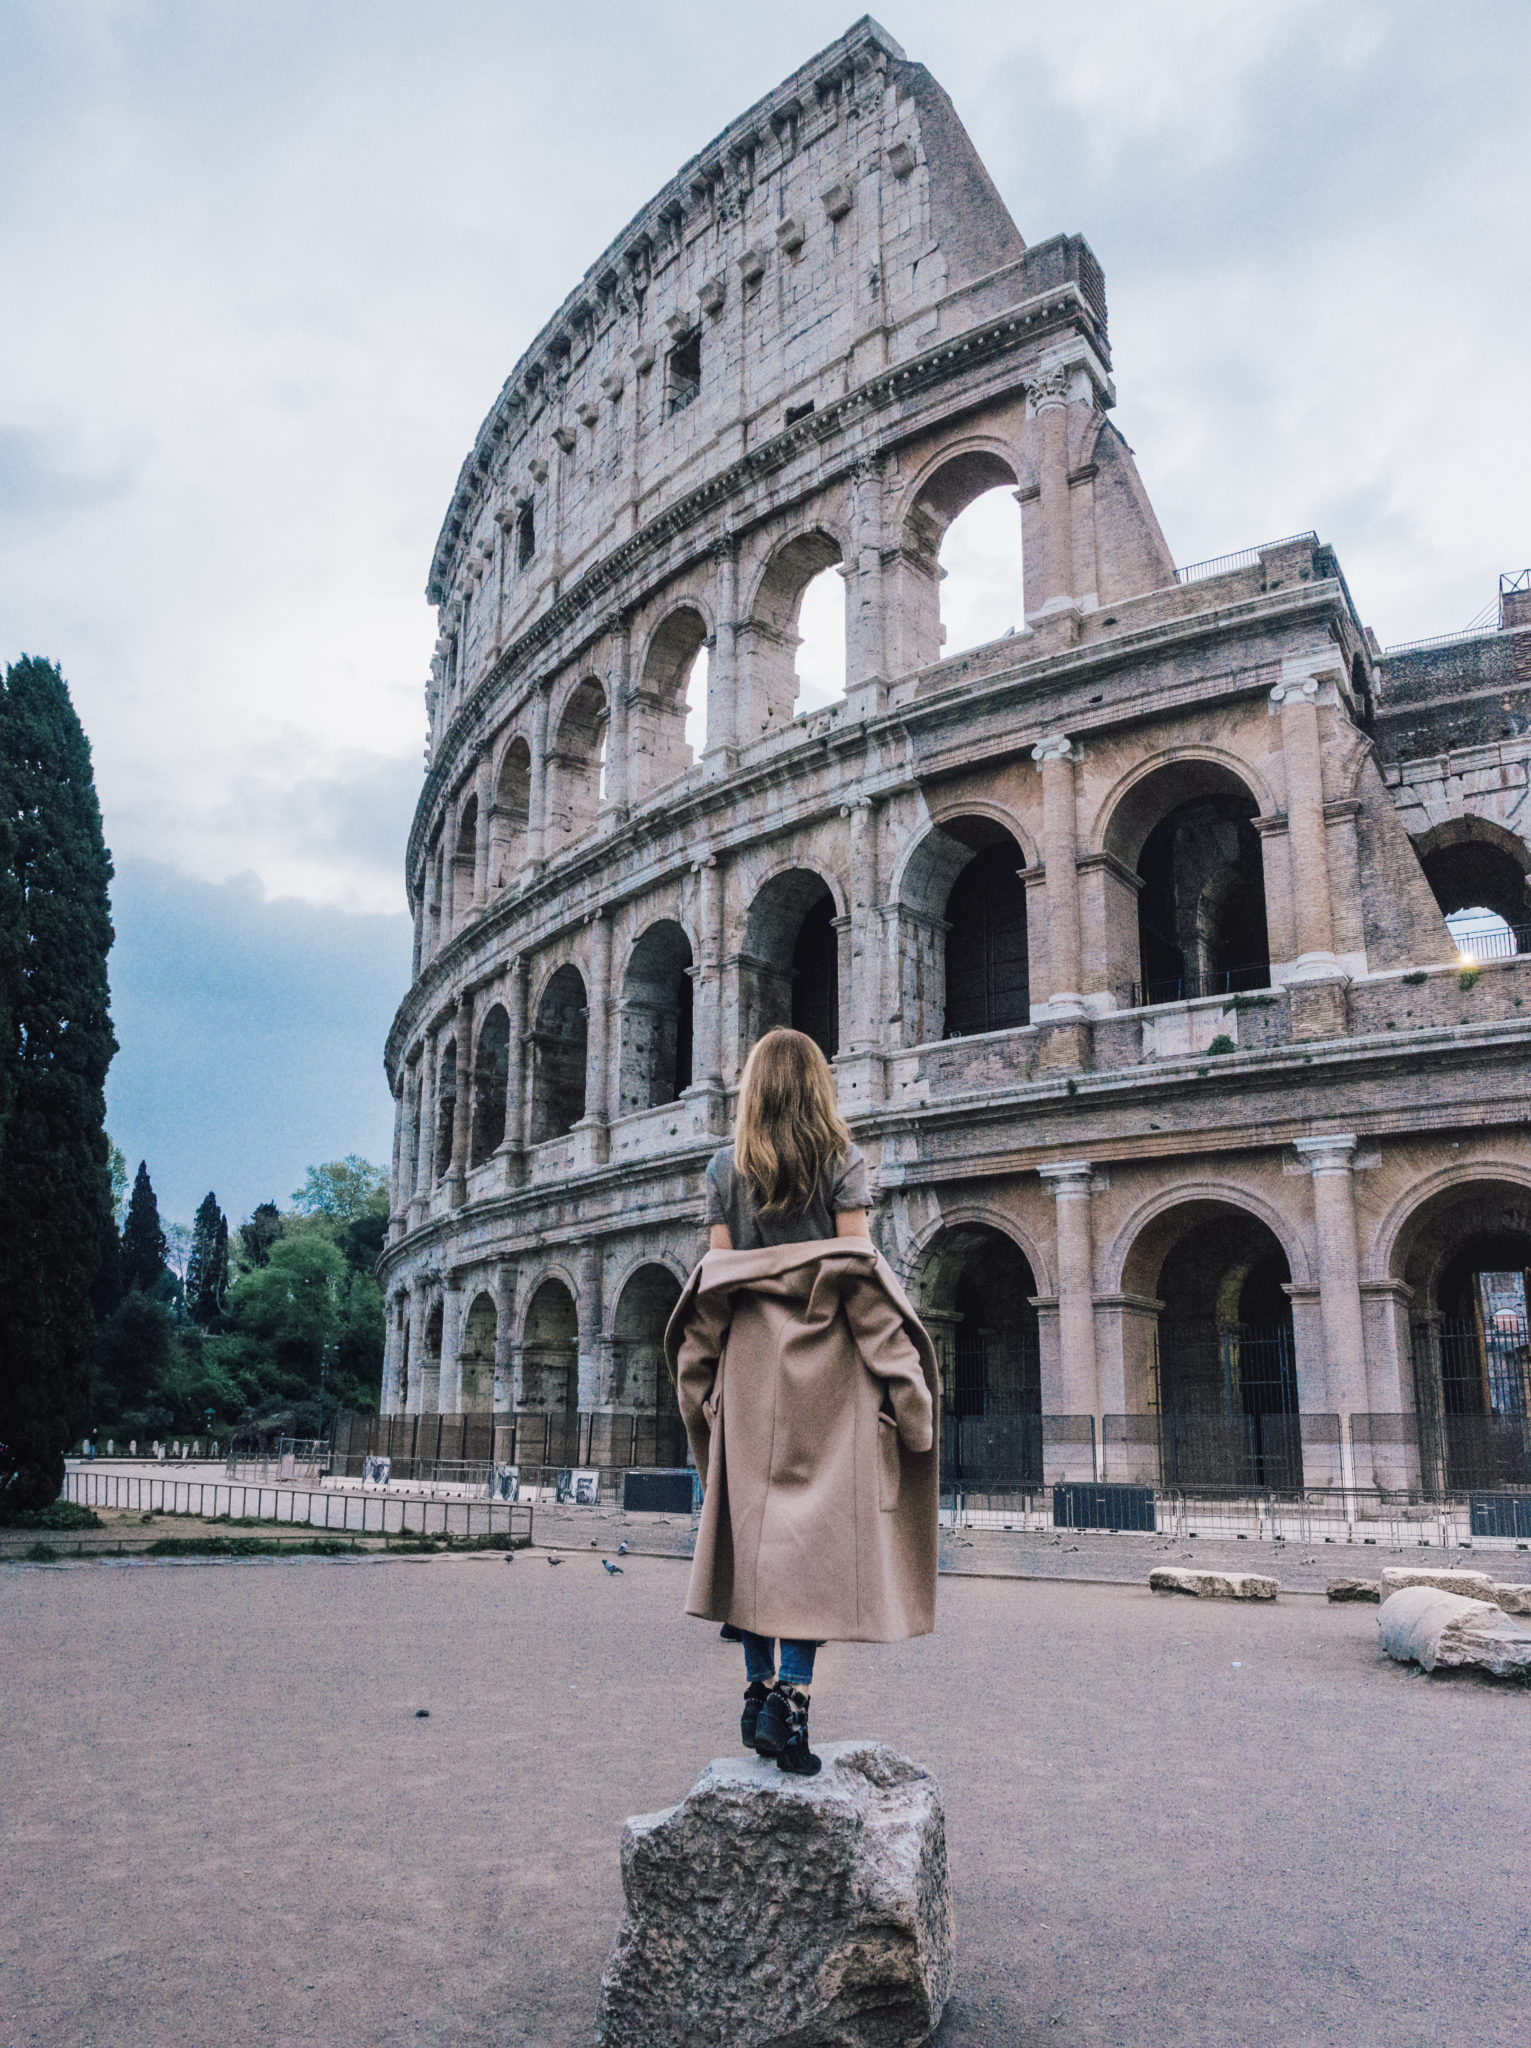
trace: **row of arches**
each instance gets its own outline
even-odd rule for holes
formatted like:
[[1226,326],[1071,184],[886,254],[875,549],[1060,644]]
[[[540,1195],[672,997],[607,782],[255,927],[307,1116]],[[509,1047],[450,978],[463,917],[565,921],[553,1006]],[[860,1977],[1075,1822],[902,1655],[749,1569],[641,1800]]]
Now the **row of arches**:
[[[579,674],[553,694],[540,764],[534,762],[535,735],[517,730],[497,745],[486,777],[465,789],[455,811],[448,809],[428,854],[420,897],[422,957],[429,958],[462,922],[467,906],[479,907],[513,884],[530,863],[550,857],[595,827],[603,801],[639,802],[691,766],[710,745],[742,746],[844,696],[848,666],[844,539],[817,525],[782,542],[764,564],[736,619],[728,620],[731,702],[709,704],[709,686],[724,604],[717,595],[682,596],[638,646],[624,705],[621,758],[607,767],[615,726],[614,685],[596,674]],[[1014,489],[1019,471],[998,455],[962,455],[949,460],[923,487],[907,520],[941,611],[935,640],[950,654],[1021,626],[1021,520]]]

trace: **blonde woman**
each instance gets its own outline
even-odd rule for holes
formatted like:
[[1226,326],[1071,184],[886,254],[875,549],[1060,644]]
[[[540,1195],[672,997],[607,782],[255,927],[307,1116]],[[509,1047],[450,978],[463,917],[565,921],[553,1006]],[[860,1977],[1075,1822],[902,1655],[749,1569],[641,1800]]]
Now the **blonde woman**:
[[838,1111],[833,1075],[819,1047],[801,1032],[770,1031],[751,1052],[742,1080],[734,1145],[716,1152],[706,1171],[709,1249],[688,1282],[666,1332],[667,1353],[705,1493],[686,1611],[743,1632],[747,1683],[740,1729],[745,1744],[794,1774],[813,1775],[821,1767],[807,1740],[816,1647],[827,1641],[892,1641],[930,1632],[935,1622],[938,1376],[931,1342],[868,1232],[866,1165]]

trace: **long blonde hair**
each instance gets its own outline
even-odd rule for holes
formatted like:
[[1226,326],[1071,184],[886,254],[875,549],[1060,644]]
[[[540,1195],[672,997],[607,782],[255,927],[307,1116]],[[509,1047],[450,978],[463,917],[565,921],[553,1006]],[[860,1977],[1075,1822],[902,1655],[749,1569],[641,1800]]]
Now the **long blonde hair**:
[[763,1214],[799,1213],[810,1205],[828,1164],[845,1156],[852,1139],[838,1108],[836,1088],[829,1064],[819,1046],[804,1033],[781,1027],[767,1032],[750,1052],[741,1081],[734,1152],[735,1162]]

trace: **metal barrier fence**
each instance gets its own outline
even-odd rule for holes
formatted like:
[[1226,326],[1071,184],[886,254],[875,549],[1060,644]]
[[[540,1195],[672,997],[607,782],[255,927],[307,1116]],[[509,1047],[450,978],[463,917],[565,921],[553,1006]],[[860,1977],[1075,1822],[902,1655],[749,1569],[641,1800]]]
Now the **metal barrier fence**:
[[[1142,1488],[1152,1500],[1152,1515],[1132,1524],[1180,1540],[1279,1542],[1301,1545],[1348,1544],[1402,1550],[1420,1547],[1458,1548],[1493,1536],[1528,1547],[1521,1529],[1531,1529],[1531,1494],[1488,1493],[1449,1501],[1405,1497],[1362,1488],[1309,1488],[1289,1493]],[[1080,1498],[1114,1490],[1106,1485],[981,1492],[942,1491],[941,1520],[948,1527],[1032,1532],[1104,1530],[1117,1526],[1108,1512],[1090,1512]],[[1067,1496],[1062,1514],[1057,1513],[1059,1493]]]
[[79,1505],[208,1518],[254,1519],[357,1535],[506,1535],[531,1537],[532,1509],[525,1503],[437,1499],[373,1491],[313,1489],[83,1470],[65,1474],[64,1498]]
[[491,1466],[517,1465],[523,1469],[671,1467],[688,1462],[688,1445],[679,1416],[581,1413],[521,1413],[500,1411],[453,1415],[340,1414],[335,1418],[333,1450],[329,1468],[336,1477],[361,1478],[368,1458],[389,1458],[392,1479],[432,1484],[447,1468],[466,1467],[486,1476]]

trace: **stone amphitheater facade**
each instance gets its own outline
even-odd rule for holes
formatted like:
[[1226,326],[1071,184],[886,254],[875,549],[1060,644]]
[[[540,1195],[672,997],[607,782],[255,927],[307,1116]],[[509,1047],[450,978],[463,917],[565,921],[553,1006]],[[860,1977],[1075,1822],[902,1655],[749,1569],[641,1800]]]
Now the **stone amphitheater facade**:
[[[922,1307],[942,1348],[949,1483],[996,1487],[1064,1472],[1246,1483],[1425,1483],[1441,1418],[1497,1458],[1515,1372],[1484,1337],[1484,1302],[1531,1262],[1525,905],[1531,620],[1517,591],[1478,638],[1386,657],[1358,614],[1332,549],[1310,533],[1179,572],[1118,427],[1103,273],[1077,234],[1025,245],[940,85],[864,19],[688,162],[599,258],[513,369],[463,466],[429,572],[441,629],[429,686],[429,763],[407,850],[415,971],[385,1048],[397,1110],[383,1415],[466,1418],[452,1442],[553,1462],[663,1462],[680,1454],[659,1337],[702,1240],[702,1170],[728,1132],[742,1060],[763,1029],[795,1021],[832,1054],[846,1114],[873,1167],[875,1237]],[[1025,616],[1005,638],[944,658],[939,555],[952,520],[997,484],[1019,498]],[[846,587],[844,700],[795,716],[798,605],[809,581],[833,565]],[[1504,915],[1500,955],[1466,972],[1443,913],[1486,904]],[[687,745],[685,688],[706,649],[705,740]]]

